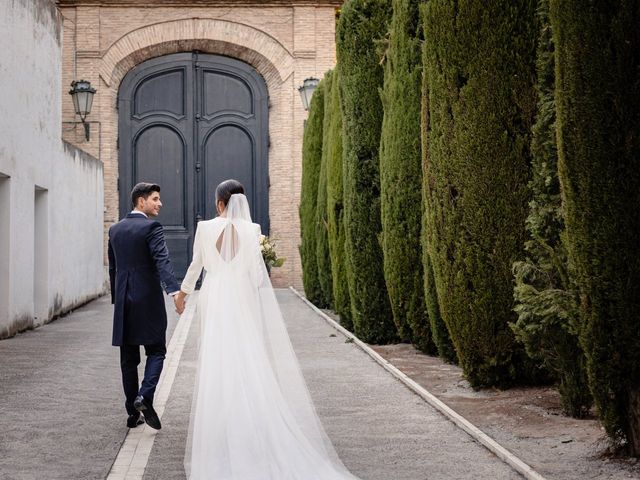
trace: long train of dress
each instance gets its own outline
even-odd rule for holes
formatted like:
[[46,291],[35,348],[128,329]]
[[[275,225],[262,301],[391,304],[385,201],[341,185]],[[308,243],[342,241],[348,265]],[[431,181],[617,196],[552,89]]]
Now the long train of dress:
[[[203,266],[207,272],[199,295],[198,312],[201,328],[200,347],[196,386],[191,414],[190,437],[185,458],[185,466],[190,480],[323,480],[357,479],[341,463],[318,418],[294,352],[259,250],[259,226],[244,220],[219,218],[199,223],[194,246],[194,259],[182,287],[190,290]],[[224,232],[239,245],[233,245],[233,254],[226,259],[221,252],[230,251],[228,246],[218,250],[215,246]]]

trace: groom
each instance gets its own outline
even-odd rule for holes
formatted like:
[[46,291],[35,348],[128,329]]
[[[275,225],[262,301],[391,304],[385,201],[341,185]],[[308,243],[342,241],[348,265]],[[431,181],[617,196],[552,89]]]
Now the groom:
[[[173,271],[164,237],[162,225],[153,218],[158,216],[162,204],[160,200],[160,185],[148,183],[137,183],[131,193],[133,211],[109,229],[108,253],[112,303],[115,304],[112,345],[120,347],[120,359],[124,391],[126,399],[125,406],[128,414],[127,427],[133,428],[142,423],[140,417],[142,412],[146,423],[158,431],[161,427],[161,422],[153,407],[154,394],[162,370],[166,352],[166,338],[167,318],[162,288],[176,300],[175,294],[180,290]],[[145,347],[146,361],[143,382],[139,385],[137,368],[140,362],[140,345]],[[179,314],[183,306],[175,303]]]

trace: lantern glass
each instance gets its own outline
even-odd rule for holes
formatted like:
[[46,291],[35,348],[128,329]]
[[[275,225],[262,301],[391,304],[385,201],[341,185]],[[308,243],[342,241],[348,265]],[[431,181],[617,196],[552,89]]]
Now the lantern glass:
[[303,85],[298,89],[300,94],[304,109],[308,110],[314,92],[318,85],[319,79],[311,77],[304,80]]
[[91,110],[92,103],[92,99],[93,95],[86,91],[81,91],[76,93],[74,100],[76,111],[80,116],[86,116]]
[[96,91],[88,81],[81,80],[72,82],[72,88],[70,92],[73,100],[75,112],[83,118],[87,116],[91,112],[93,97]]
[[74,93],[70,95],[72,95],[72,98],[74,106],[74,110],[76,114],[79,114],[80,110],[79,103],[79,101],[77,93]]

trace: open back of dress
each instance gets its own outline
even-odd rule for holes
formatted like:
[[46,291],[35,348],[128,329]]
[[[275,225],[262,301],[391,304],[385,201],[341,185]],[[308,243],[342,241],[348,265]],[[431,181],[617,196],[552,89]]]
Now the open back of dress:
[[238,232],[233,223],[229,222],[221,232],[216,243],[216,248],[222,259],[223,260],[228,263],[232,261],[236,256],[238,254],[239,246]]

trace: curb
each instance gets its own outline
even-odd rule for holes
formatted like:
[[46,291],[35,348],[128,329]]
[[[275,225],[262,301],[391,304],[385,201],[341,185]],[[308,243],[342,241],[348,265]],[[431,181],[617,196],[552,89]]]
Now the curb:
[[351,340],[356,345],[407,387],[411,390],[486,448],[528,480],[547,480],[538,473],[530,466],[494,440],[481,430],[456,412],[377,353],[370,346],[363,342],[319,309],[292,286],[288,288],[335,329]]

